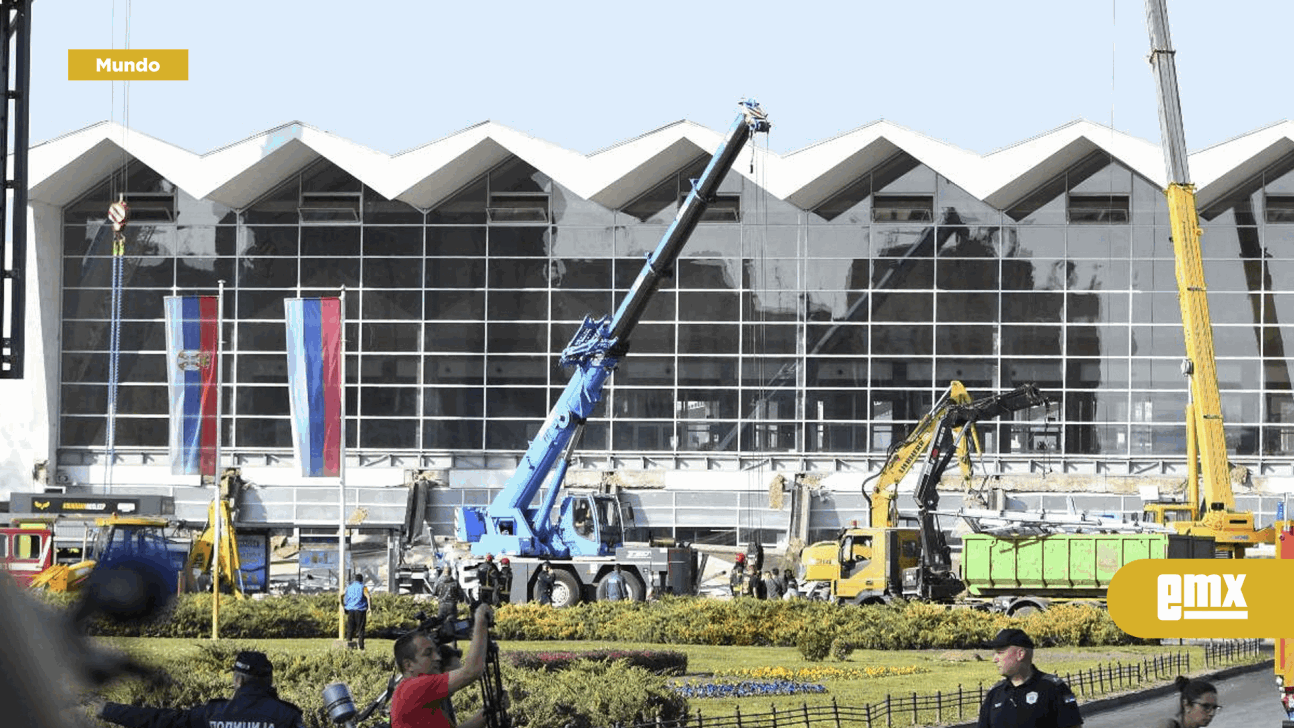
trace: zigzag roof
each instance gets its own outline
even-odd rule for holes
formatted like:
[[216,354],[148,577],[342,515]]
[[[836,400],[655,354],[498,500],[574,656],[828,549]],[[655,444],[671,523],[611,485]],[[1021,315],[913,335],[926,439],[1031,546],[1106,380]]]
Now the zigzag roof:
[[[614,210],[650,189],[667,175],[712,152],[722,139],[720,133],[687,121],[677,122],[585,156],[489,120],[410,150],[390,156],[296,120],[202,155],[111,122],[102,122],[31,147],[29,160],[30,200],[61,207],[82,195],[127,159],[138,159],[191,195],[240,210],[313,161],[324,157],[385,196],[424,209],[432,207],[510,156],[517,156],[580,196]],[[988,155],[979,155],[881,119],[784,156],[756,146],[755,153],[763,163],[761,178],[769,193],[803,209],[812,208],[898,152],[905,152],[992,206],[1003,209],[1092,151],[1102,150],[1161,187],[1165,184],[1163,156],[1157,145],[1092,122],[1078,120]],[[1190,165],[1202,207],[1294,149],[1294,123],[1282,121],[1190,155]],[[738,165],[733,172],[747,176],[745,165]]]

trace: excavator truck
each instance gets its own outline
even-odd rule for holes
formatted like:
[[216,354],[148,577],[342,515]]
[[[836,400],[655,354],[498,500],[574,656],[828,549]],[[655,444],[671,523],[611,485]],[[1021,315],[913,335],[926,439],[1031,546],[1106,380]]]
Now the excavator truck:
[[938,483],[956,453],[966,468],[967,439],[974,439],[974,424],[1048,403],[1035,385],[1027,384],[1011,391],[971,401],[961,386],[957,383],[905,441],[928,443],[928,450],[914,493],[918,508],[918,528],[901,528],[893,505],[896,485],[915,461],[910,447],[895,448],[883,471],[882,483],[891,483],[892,487],[879,487],[871,494],[872,526],[847,528],[836,541],[810,546],[803,554],[805,580],[830,580],[833,601],[860,604],[884,603],[896,597],[948,603],[964,590],[964,585],[953,569],[950,549],[936,519],[939,502]]
[[[701,570],[698,552],[688,546],[627,542],[632,519],[625,503],[614,494],[596,492],[567,495],[560,504],[556,521],[551,516],[588,418],[595,412],[607,380],[628,352],[631,334],[663,280],[672,275],[675,261],[751,135],[771,129],[765,113],[755,101],[743,101],[740,112],[687,197],[615,313],[596,320],[587,316],[559,358],[559,366],[574,373],[511,477],[489,505],[460,507],[455,514],[455,537],[470,553],[454,557],[460,580],[469,588],[473,566],[488,555],[507,556],[513,571],[512,601],[527,601],[534,596],[534,577],[541,561],[549,560],[554,572],[553,604],[562,606],[597,597],[608,575],[619,565],[633,597],[641,600],[649,587],[661,593],[694,594]],[[548,489],[537,506],[532,503],[546,484]]]

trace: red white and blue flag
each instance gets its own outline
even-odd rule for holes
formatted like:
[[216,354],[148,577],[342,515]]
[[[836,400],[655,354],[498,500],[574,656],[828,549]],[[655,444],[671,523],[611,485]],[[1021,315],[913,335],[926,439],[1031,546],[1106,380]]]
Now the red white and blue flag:
[[218,402],[220,379],[219,309],[217,296],[169,296],[165,300],[168,376],[170,408],[169,449],[173,475],[216,475],[218,444]]
[[339,477],[342,454],[342,320],[340,298],[285,299],[289,393],[291,406],[294,449],[303,476]]

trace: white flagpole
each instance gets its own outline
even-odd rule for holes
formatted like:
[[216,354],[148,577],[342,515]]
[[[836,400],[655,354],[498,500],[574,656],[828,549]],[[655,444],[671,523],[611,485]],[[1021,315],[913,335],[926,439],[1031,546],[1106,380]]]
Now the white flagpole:
[[219,637],[220,562],[222,537],[221,490],[222,395],[222,374],[223,300],[224,280],[220,279],[218,284],[216,350],[214,359],[216,388],[215,421],[214,484],[212,518],[214,522],[214,538],[211,567],[212,575],[212,626],[211,639],[216,641]]
[[347,581],[346,565],[345,522],[346,425],[345,361],[346,351],[345,322],[345,287],[342,286],[339,299],[339,335],[340,343],[339,364],[340,410],[339,513],[339,562],[338,566],[339,590],[339,640],[344,640],[346,630],[344,606],[343,602]]

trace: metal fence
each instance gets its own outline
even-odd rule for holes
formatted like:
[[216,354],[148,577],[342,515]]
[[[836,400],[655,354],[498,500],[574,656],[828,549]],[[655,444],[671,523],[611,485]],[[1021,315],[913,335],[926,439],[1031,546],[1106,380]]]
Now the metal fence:
[[[700,709],[682,719],[635,724],[616,728],[837,728],[863,726],[870,728],[892,728],[896,726],[937,725],[975,721],[987,690],[984,683],[972,688],[961,686],[932,693],[888,694],[883,701],[855,707],[838,705],[833,698],[830,704],[779,708],[774,704],[768,712],[736,710],[733,715],[705,716]],[[1082,671],[1060,674],[1076,694],[1087,699],[1164,682],[1192,671],[1190,652],[1180,651],[1127,663],[1116,661]],[[1245,640],[1205,644],[1203,665],[1206,669],[1258,658],[1262,650],[1262,640]]]

